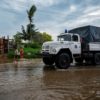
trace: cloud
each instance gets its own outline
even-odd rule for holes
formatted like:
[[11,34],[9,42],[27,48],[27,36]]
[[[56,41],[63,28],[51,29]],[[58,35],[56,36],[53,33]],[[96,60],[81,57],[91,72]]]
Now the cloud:
[[34,3],[39,6],[46,7],[54,5],[59,3],[60,0],[56,1],[58,0],[44,0],[46,1],[42,0],[33,0]]
[[[62,13],[59,12],[58,14],[54,14],[53,18],[52,16],[52,20],[50,23],[50,19],[48,22],[44,22],[44,23],[43,27],[42,25],[40,26],[41,28],[40,27],[41,30],[44,29],[48,32],[50,32],[53,36],[55,39],[55,36],[58,36],[56,35],[60,33],[65,31],[63,30],[67,28],[69,30],[73,28],[74,28],[87,25],[95,25],[100,26],[99,22],[100,18],[99,15],[100,17],[100,7],[95,5],[93,6],[91,6],[91,5],[87,7],[82,7],[81,9],[81,6],[74,5],[70,5],[69,8],[69,10],[67,11],[63,10],[64,13],[60,12]],[[59,17],[57,16],[60,15]],[[38,25],[39,27],[39,22]]]
[[8,9],[11,9],[17,11],[22,11],[27,9],[25,8],[27,8],[33,4],[35,4],[35,5],[39,7],[37,8],[48,7],[54,5],[55,5],[61,2],[61,0],[44,0],[46,1],[42,0],[9,0],[11,1],[7,0],[3,0],[2,3],[1,7]]
[[27,0],[23,1],[25,0],[14,0],[10,1],[6,0],[3,0],[2,4],[4,5],[1,5],[2,8],[15,10],[16,11],[21,11],[24,7],[25,9],[24,5],[26,2],[25,1]]
[[76,9],[77,9],[75,5],[71,5],[70,8],[71,12],[76,11]]
[[90,24],[100,26],[100,6],[100,1],[98,0],[61,0],[3,0],[1,1],[0,10],[0,32],[3,33],[11,33],[9,34],[13,33],[13,34],[17,32],[15,31],[20,31],[21,25],[26,25],[28,20],[27,19],[26,10],[33,4],[35,4],[37,8],[37,10],[34,19],[34,23],[36,24],[36,28],[43,32],[45,31],[49,33],[55,38],[56,35],[65,31],[63,30],[67,28],[68,30],[73,28],[76,27],[85,25],[89,25]]

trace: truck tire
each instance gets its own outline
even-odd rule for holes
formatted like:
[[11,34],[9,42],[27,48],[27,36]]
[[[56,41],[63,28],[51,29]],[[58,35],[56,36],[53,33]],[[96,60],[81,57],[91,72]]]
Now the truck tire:
[[94,62],[96,65],[100,65],[100,53],[96,53],[94,56]]
[[55,63],[57,67],[63,69],[67,69],[70,65],[70,58],[69,54],[65,53],[62,53],[58,55],[56,59]]
[[86,58],[85,60],[85,64],[90,64],[88,65],[95,64],[93,62],[93,58],[89,59],[91,58]]
[[75,62],[81,64],[83,63],[83,59],[81,58],[75,58]]
[[44,64],[49,65],[53,65],[54,61],[54,59],[52,58],[47,57],[43,57],[43,60]]
[[90,65],[95,65],[94,57],[90,57],[92,58],[85,58],[85,64]]

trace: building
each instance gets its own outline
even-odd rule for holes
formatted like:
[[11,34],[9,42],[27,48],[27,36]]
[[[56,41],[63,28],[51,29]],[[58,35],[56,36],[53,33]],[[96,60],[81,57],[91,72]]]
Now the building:
[[6,37],[2,37],[1,39],[0,37],[0,54],[3,54],[8,53],[8,50],[9,38],[7,39],[4,38]]

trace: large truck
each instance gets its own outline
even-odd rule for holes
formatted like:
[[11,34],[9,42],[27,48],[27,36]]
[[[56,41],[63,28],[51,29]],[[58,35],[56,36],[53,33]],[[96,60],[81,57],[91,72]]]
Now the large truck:
[[83,26],[85,27],[81,27],[70,30],[68,33],[63,33],[59,35],[57,41],[53,42],[55,41],[47,42],[43,43],[42,48],[42,55],[44,64],[49,65],[53,65],[55,62],[55,65],[59,68],[61,68],[65,69],[69,67],[71,63],[75,60],[78,63],[83,63],[83,62],[87,63],[96,64],[94,65],[100,64],[100,27],[92,26]]

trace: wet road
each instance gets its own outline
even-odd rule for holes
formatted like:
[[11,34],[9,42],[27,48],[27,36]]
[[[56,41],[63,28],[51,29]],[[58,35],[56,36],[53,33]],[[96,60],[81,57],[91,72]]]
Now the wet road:
[[44,65],[41,61],[42,60],[33,60],[35,61],[20,62],[17,64],[1,64],[0,67],[0,100],[100,100],[100,66],[87,66],[81,65],[83,66],[76,65],[72,65],[69,69],[63,70],[55,68],[54,67],[54,66],[49,67],[45,66]]

